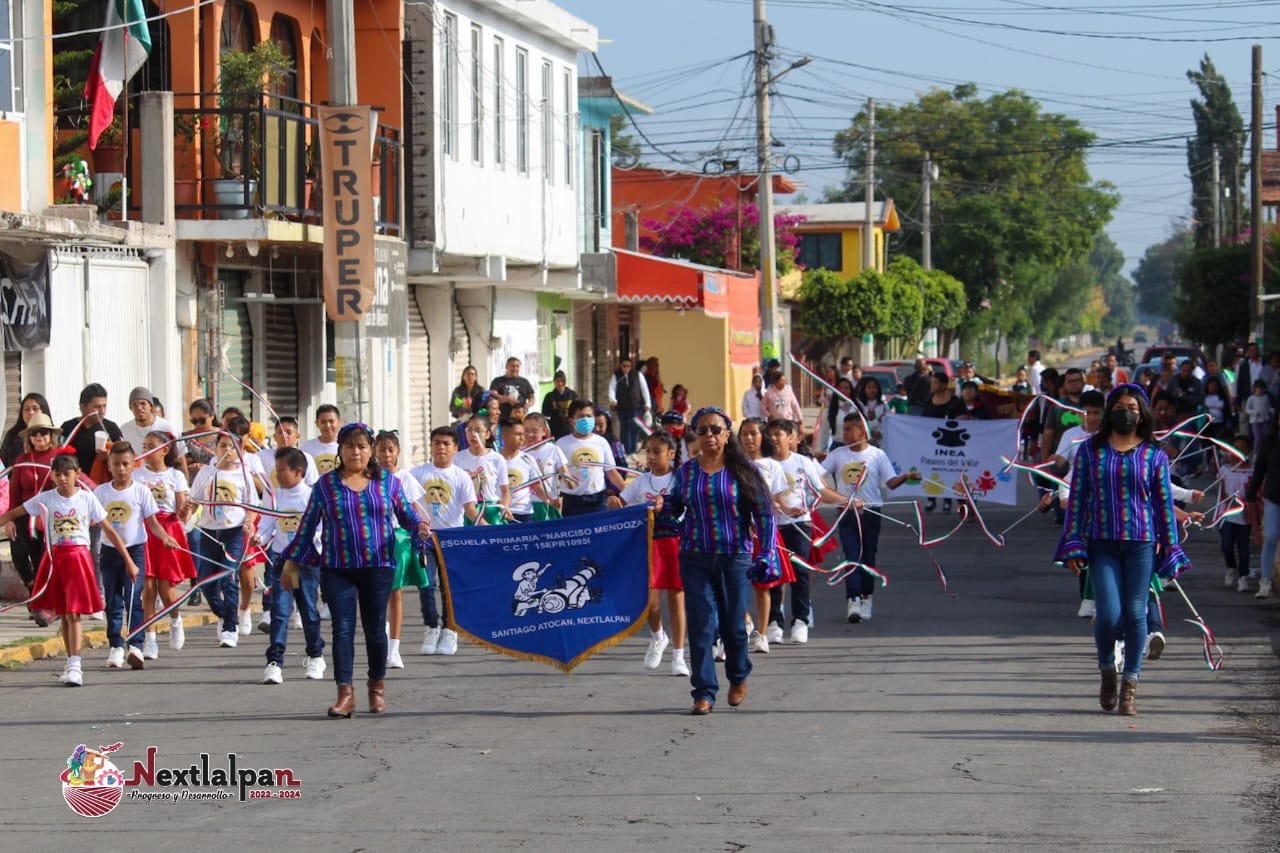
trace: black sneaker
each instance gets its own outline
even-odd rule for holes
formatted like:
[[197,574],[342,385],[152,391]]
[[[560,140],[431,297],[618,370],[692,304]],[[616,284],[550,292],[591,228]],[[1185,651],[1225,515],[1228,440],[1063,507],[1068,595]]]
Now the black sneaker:
[[202,602],[202,596],[200,590],[196,590],[191,595],[187,603],[192,606],[199,606]]

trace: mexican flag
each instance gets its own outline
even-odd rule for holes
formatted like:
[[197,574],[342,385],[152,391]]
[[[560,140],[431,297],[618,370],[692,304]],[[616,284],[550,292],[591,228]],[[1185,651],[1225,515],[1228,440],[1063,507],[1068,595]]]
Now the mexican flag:
[[89,133],[89,147],[95,149],[100,136],[113,120],[116,101],[129,79],[145,64],[151,48],[151,41],[142,0],[108,0],[105,27],[93,60],[83,96],[92,103]]

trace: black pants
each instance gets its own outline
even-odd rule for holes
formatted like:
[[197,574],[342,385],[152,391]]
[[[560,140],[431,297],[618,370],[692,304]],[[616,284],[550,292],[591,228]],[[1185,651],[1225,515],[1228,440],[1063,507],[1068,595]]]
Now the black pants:
[[602,491],[594,494],[584,495],[562,494],[562,517],[568,517],[582,515],[602,511],[606,509],[607,492]]
[[[791,624],[808,621],[810,612],[810,571],[793,562],[793,566],[796,579],[791,585]],[[811,548],[811,527],[808,522],[779,525],[783,545],[789,550],[807,561]],[[770,622],[775,622],[780,626],[785,626],[782,610],[782,587],[770,588]]]
[[11,553],[13,564],[24,584],[31,590],[39,563],[45,551],[43,536],[31,536],[27,518],[15,523],[15,537],[11,542]]

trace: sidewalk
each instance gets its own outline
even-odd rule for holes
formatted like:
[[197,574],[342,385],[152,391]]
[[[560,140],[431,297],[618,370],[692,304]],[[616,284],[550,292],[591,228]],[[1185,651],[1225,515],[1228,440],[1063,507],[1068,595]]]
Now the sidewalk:
[[[28,618],[27,609],[18,607],[0,615],[0,668],[28,664],[35,660],[65,655],[66,650],[59,633],[61,623],[55,620],[48,628],[41,628]],[[83,616],[82,623],[85,649],[106,647],[108,643],[105,623]],[[188,630],[200,626],[214,624],[218,620],[203,608],[190,608],[204,611],[183,616],[183,627]],[[155,626],[157,633],[164,634],[169,631],[169,619],[163,619]]]

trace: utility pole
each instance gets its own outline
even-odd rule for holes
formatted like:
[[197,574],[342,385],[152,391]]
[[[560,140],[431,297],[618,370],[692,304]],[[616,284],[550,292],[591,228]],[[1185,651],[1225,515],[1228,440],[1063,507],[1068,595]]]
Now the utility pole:
[[[329,75],[329,101],[334,106],[348,106],[357,104],[354,12],[353,0],[326,0],[326,17],[329,45],[328,67]],[[362,321],[336,322],[334,331],[338,401],[344,420],[365,421],[363,367],[365,361],[361,331]]]
[[875,189],[875,107],[874,98],[868,98],[867,107],[868,122],[867,127],[868,138],[867,147],[865,198],[865,220],[863,240],[863,270],[872,270],[876,268],[875,262],[874,215]]
[[772,182],[772,139],[770,127],[769,98],[771,48],[773,41],[772,31],[766,19],[765,0],[754,0],[755,73],[757,120],[757,129],[759,240],[760,248],[759,259],[760,283],[761,357],[762,364],[767,360],[781,358],[779,334],[777,323],[776,260]]
[[1252,51],[1251,192],[1251,272],[1255,297],[1251,302],[1250,319],[1254,342],[1263,347],[1264,271],[1263,254],[1264,226],[1262,208],[1262,140],[1263,118],[1262,57],[1262,45],[1254,45]]
[[932,270],[932,259],[931,254],[932,232],[931,218],[932,208],[932,195],[931,188],[933,177],[933,166],[929,155],[926,151],[923,163],[922,180],[922,204],[923,212],[922,235],[922,265],[925,270]]
[[1213,237],[1213,246],[1216,248],[1221,246],[1222,238],[1221,195],[1222,196],[1220,162],[1220,152],[1216,143],[1212,149],[1212,174],[1213,192],[1212,209],[1213,225],[1212,229]]

